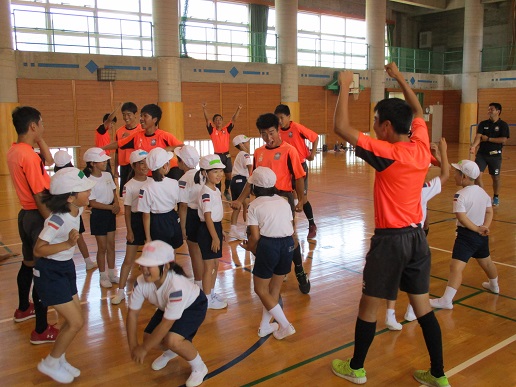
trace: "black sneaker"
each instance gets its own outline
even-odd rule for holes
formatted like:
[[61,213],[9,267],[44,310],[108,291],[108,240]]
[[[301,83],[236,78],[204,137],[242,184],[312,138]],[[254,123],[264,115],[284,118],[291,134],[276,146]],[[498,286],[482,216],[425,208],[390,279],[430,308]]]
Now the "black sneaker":
[[296,273],[296,277],[299,284],[299,288],[300,290],[303,294],[307,294],[310,292],[311,286],[310,282],[305,272],[301,271]]

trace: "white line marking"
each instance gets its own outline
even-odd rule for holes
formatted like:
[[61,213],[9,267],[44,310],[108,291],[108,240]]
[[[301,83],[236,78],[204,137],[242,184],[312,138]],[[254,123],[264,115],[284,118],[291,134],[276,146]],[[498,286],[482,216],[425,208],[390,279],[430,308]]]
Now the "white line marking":
[[500,265],[509,267],[514,268],[516,268],[516,265],[512,265],[504,263],[493,261],[493,263]]

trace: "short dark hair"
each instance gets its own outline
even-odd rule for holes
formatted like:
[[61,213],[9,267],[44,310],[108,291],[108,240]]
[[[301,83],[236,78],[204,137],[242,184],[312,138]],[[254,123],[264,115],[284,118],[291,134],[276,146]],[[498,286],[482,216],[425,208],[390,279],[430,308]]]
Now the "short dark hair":
[[[103,122],[105,122],[107,120],[111,113],[106,113],[103,117]],[[112,121],[112,122],[116,123],[117,121],[117,117],[115,116]]]
[[492,101],[489,105],[490,108],[491,106],[495,108],[496,110],[500,111],[501,114],[502,110],[502,105],[499,103],[493,102]]
[[22,135],[26,134],[31,123],[38,123],[41,118],[41,113],[36,109],[32,107],[28,106],[21,106],[14,109],[12,113],[12,121],[16,131],[18,135]]
[[54,173],[58,172],[61,169],[69,167],[74,167],[72,163],[73,162],[70,162],[65,165],[60,167],[56,165],[54,167]]
[[134,114],[136,114],[138,110],[136,104],[132,102],[126,102],[122,105],[121,110],[122,112],[127,111],[131,112]]
[[267,113],[259,116],[256,121],[256,125],[259,131],[266,130],[272,127],[273,127],[277,129],[279,128],[279,120],[277,116],[275,114],[271,113]]
[[221,114],[216,114],[212,117],[212,121],[213,121],[217,118],[215,117],[221,117],[222,120],[223,118]]
[[78,193],[68,193],[56,195],[52,195],[48,190],[44,190],[41,195],[41,199],[42,203],[46,205],[51,212],[56,213],[69,213],[70,211],[68,200],[69,196],[76,196]]
[[251,192],[257,197],[264,196],[272,196],[278,193],[276,187],[270,187],[266,188],[257,186],[252,184],[251,188]]
[[378,118],[380,124],[388,120],[391,124],[397,134],[409,134],[413,116],[412,108],[407,102],[399,98],[390,98],[379,101],[376,105],[373,112],[378,112]]
[[288,116],[291,115],[289,106],[284,104],[281,104],[277,106],[274,112],[274,114],[283,114]]
[[154,104],[149,104],[144,106],[141,110],[141,114],[145,114],[144,113],[148,114],[153,118],[157,118],[156,125],[157,127],[162,116],[162,110],[158,105]]
[[153,170],[152,173],[152,177],[154,181],[159,182],[163,181],[164,177],[163,176],[159,170],[160,168],[156,170]]

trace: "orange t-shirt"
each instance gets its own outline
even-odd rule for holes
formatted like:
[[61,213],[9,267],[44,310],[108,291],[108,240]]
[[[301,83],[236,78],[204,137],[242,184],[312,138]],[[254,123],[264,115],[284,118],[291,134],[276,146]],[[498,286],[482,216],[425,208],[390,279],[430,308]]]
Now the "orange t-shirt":
[[296,179],[303,178],[306,174],[302,166],[297,150],[285,141],[282,141],[281,145],[275,148],[267,148],[265,145],[255,150],[254,157],[254,161],[253,170],[259,166],[269,167],[271,169],[275,172],[277,179],[275,187],[279,190],[290,192],[292,191],[292,175]]
[[[109,132],[110,131],[105,128],[104,124],[102,124],[96,129],[95,134],[95,146],[101,148],[111,143],[111,137]],[[112,150],[106,150],[106,155],[110,155],[111,151]]]
[[313,143],[317,139],[318,135],[313,131],[309,129],[298,123],[291,121],[288,129],[280,128],[280,135],[282,140],[288,143],[294,147],[298,151],[301,162],[306,161],[306,157],[310,156],[310,151],[305,143],[305,139],[307,139]]
[[37,209],[36,201],[33,196],[39,193],[50,187],[50,178],[45,169],[44,162],[29,144],[25,143],[13,143],[7,154],[7,163],[14,186],[21,205],[24,210],[33,210]]
[[230,144],[230,134],[234,126],[231,120],[229,123],[220,130],[217,130],[213,125],[211,121],[207,127],[207,129],[213,144],[215,153],[228,153]]
[[122,166],[129,165],[130,161],[130,155],[133,149],[128,148],[120,149],[120,141],[125,138],[132,135],[137,132],[142,130],[141,125],[142,124],[138,124],[135,128],[131,129],[127,129],[125,125],[116,130],[115,139],[119,144],[119,149],[117,150],[118,154],[118,163]]

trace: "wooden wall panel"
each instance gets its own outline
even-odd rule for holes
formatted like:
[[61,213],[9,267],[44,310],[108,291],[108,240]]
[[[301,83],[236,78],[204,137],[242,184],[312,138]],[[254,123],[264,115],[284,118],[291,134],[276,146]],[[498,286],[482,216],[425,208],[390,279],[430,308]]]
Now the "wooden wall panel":
[[303,125],[319,134],[326,134],[329,130],[328,126],[327,115],[326,97],[327,91],[321,86],[299,86],[300,118],[300,123]]
[[[478,90],[478,102],[479,106],[478,111],[478,122],[488,119],[487,110],[489,103],[494,102],[500,103],[502,106],[502,110],[501,119],[505,121],[509,124],[516,124],[516,88],[504,88],[498,89],[482,89]],[[509,145],[516,145],[516,127],[510,127],[511,135],[507,143]]]
[[[113,109],[123,102],[132,102],[136,104],[138,108],[138,116],[139,114],[139,110],[145,105],[155,103],[153,104],[158,104],[158,82],[152,81],[118,81],[112,83],[113,95]],[[121,122],[121,114],[120,111],[117,115],[118,120],[117,127],[124,123]]]
[[74,122],[74,107],[72,81],[68,80],[42,80],[18,79],[17,81],[19,104],[33,106],[41,112],[45,128],[45,132],[44,136],[49,146],[54,147],[76,145],[76,136]]
[[201,106],[203,102],[207,102],[207,107],[210,117],[221,111],[221,95],[220,90],[221,88],[219,83],[194,83],[184,82],[182,85],[182,93],[184,120],[184,134],[186,140],[192,140],[205,139],[209,138]]
[[460,114],[461,94],[461,90],[448,90],[443,92],[443,118],[442,133],[448,143],[459,143]]
[[[225,124],[229,121],[236,111],[239,104],[244,105],[240,112],[231,135],[232,138],[239,134],[244,134],[248,136],[252,135],[256,135],[255,128],[248,125],[249,121],[248,115],[249,109],[247,98],[247,84],[221,84],[222,92],[222,110],[218,113],[222,114]],[[231,143],[230,150],[234,148]]]
[[281,101],[281,92],[280,85],[262,84],[248,84],[248,121],[247,125],[249,129],[250,136],[255,137],[259,136],[256,126],[256,120],[259,115],[266,113],[273,113],[275,108]]

